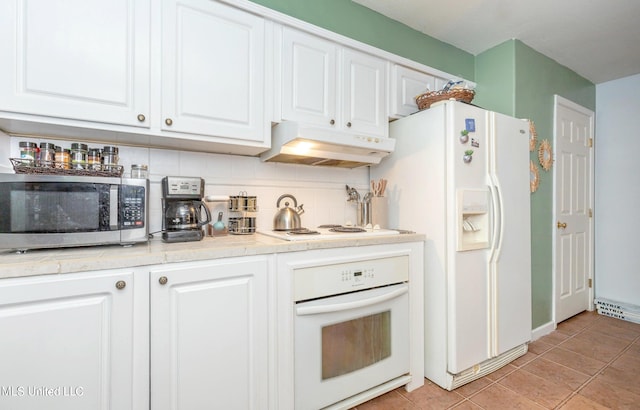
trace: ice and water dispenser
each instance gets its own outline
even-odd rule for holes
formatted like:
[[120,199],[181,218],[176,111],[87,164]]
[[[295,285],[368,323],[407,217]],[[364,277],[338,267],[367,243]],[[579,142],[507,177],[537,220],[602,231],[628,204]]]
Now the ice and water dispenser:
[[457,251],[464,251],[488,248],[490,243],[489,192],[484,190],[459,189],[457,192],[457,225],[456,229],[458,238],[457,245]]

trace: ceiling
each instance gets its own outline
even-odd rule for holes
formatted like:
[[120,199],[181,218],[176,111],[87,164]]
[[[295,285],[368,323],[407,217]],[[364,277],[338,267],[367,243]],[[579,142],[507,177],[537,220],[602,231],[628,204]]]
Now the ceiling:
[[435,38],[475,55],[479,54],[510,39],[517,39],[596,84],[640,73],[640,1],[636,0],[352,0],[355,2]]

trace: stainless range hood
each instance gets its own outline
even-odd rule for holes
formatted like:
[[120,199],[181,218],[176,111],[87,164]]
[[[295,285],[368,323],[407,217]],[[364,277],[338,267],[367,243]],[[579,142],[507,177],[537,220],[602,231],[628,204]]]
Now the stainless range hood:
[[272,126],[272,148],[261,155],[261,159],[266,162],[279,162],[320,166],[329,166],[347,168],[355,168],[379,163],[381,159],[393,151],[395,144],[395,139],[352,134],[303,125],[297,122],[283,122]]

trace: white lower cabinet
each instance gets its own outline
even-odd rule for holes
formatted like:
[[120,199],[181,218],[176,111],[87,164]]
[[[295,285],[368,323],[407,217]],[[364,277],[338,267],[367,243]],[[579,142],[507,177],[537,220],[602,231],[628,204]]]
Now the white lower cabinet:
[[123,271],[86,273],[5,279],[0,280],[0,409],[23,410],[41,409],[56,410],[115,409],[119,410],[138,409],[147,404],[147,398],[138,396],[138,390],[146,391],[146,386],[137,384],[142,379],[148,378],[146,369],[136,369],[134,356],[140,354],[134,341],[134,271]]
[[268,407],[268,266],[269,256],[225,259],[203,262],[177,264],[150,269],[151,364],[151,410],[243,409],[264,409]]
[[0,279],[0,409],[23,410],[133,410],[264,409],[274,407],[269,404],[269,389],[276,388],[269,376],[269,309],[268,305],[269,269],[273,257],[269,255],[149,266],[126,270],[100,271],[6,279]]

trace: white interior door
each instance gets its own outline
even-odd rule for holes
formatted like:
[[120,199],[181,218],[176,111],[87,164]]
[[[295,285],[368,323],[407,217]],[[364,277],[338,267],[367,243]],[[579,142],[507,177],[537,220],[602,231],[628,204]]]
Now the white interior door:
[[594,113],[589,110],[559,96],[555,96],[554,144],[556,161],[553,168],[554,180],[554,231],[554,286],[555,322],[557,323],[583,311],[592,309],[593,292],[589,282],[593,275],[593,156],[592,152]]

